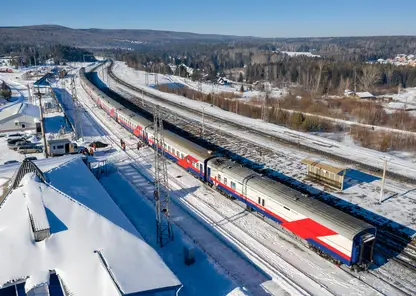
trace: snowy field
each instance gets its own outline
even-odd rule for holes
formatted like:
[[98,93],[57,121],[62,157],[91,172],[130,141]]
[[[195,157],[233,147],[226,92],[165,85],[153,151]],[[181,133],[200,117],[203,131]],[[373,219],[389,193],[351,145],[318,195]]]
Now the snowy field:
[[[378,224],[390,225],[414,237],[416,229],[416,221],[414,217],[416,210],[416,193],[414,186],[386,179],[385,192],[382,204],[378,204],[381,181],[380,177],[370,175],[364,172],[360,172],[360,168],[349,165],[339,164],[348,167],[345,190],[341,192],[330,190],[329,193],[334,199],[338,199],[339,204],[353,209],[357,206],[362,209],[362,214]],[[306,166],[300,163],[305,158],[316,156],[302,151],[298,151],[243,129],[238,129],[234,126],[225,125],[221,122],[210,121],[205,119],[206,126],[212,128],[213,133],[218,130],[246,140],[248,144],[237,143],[239,155],[245,151],[253,161],[261,163],[283,175],[282,178],[305,183],[313,193],[315,189],[324,190],[322,186],[305,179]],[[244,126],[248,124],[271,134],[280,133],[295,140],[302,141],[309,145],[319,146],[322,150],[335,153],[354,160],[360,160],[364,163],[382,166],[381,158],[389,154],[387,154],[351,145],[339,143],[303,133],[290,130],[279,126],[248,118],[228,112],[201,102],[194,101],[178,96],[159,92],[149,88],[145,89],[170,100],[199,111],[203,105],[206,113],[211,113],[221,118],[226,118]],[[413,162],[398,158],[403,155],[389,156],[393,158],[389,162],[388,168],[404,174],[415,177],[416,172]],[[159,102],[152,98],[144,98],[149,101],[160,104],[180,116],[201,122],[200,115],[174,106]],[[275,152],[269,156],[260,156],[250,150],[250,143],[266,148]],[[118,84],[119,89],[137,96],[142,96]],[[123,76],[122,72],[116,69],[115,73],[128,82],[129,76]],[[110,85],[115,85],[113,81]]]
[[[255,97],[264,97],[264,92],[253,90],[246,90],[242,94],[240,91],[241,85],[236,84],[231,86],[201,82],[200,87],[201,85],[201,91],[207,94],[210,93],[218,93],[225,92],[234,93],[237,97],[241,97],[241,99],[249,99]],[[142,71],[137,71],[129,67],[123,62],[116,61],[115,64],[114,69],[128,77],[129,80],[137,84],[146,85],[146,72]],[[169,75],[157,74],[157,80],[159,85],[176,83],[184,85],[191,89],[199,90],[198,82],[195,82],[190,79],[181,77],[174,75]],[[273,88],[270,93],[270,97],[278,98],[284,94],[284,90]],[[155,73],[148,73],[148,82],[149,86],[154,87],[156,82]]]
[[[173,193],[172,206],[176,212],[178,203],[183,204],[191,211],[204,218],[205,222],[237,245],[252,262],[268,272],[269,276],[282,287],[288,284],[283,279],[288,277],[304,290],[301,294],[374,295],[379,295],[378,291],[328,262],[279,231],[264,221],[251,214],[245,212],[242,208],[196,180],[174,164],[169,164],[168,169]],[[125,181],[136,186],[136,190],[147,198],[151,198],[153,186],[149,184],[152,174],[151,164],[153,159],[153,152],[147,148],[137,152],[136,148],[137,139],[129,134],[112,120],[101,110],[94,107],[93,102],[84,97],[82,99],[83,104],[91,106],[87,109],[99,123],[105,127],[110,138],[114,138],[115,143],[122,137],[127,143],[127,156],[122,157],[118,156],[113,158],[113,162],[118,169],[118,173],[124,176]],[[123,194],[123,198],[112,193],[113,197],[125,211],[127,216],[132,219],[138,219],[132,212],[130,204],[126,199],[132,203],[137,203],[133,196],[128,198]],[[381,282],[368,275],[364,280],[380,289],[391,289]],[[272,294],[280,295],[284,291],[274,288]],[[218,258],[215,249],[208,251],[214,258]],[[175,225],[184,219],[174,217]],[[221,266],[230,266],[227,262],[222,261]],[[189,227],[189,223],[181,224],[181,227]],[[317,282],[320,282],[320,289],[314,291],[317,287]],[[244,248],[244,244],[248,244],[250,249]],[[262,262],[261,257],[269,259]],[[107,186],[108,190],[115,190],[111,187]],[[270,291],[270,282],[266,287]],[[300,292],[295,293],[285,290],[293,295]],[[135,205],[134,209],[141,208]],[[253,250],[258,250],[253,255]],[[395,293],[392,289],[388,292]],[[201,244],[205,247],[210,245]],[[233,261],[233,265],[238,264]]]

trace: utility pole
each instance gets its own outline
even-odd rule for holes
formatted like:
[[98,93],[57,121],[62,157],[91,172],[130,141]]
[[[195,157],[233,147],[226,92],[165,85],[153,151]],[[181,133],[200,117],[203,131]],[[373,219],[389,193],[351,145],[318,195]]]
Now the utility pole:
[[387,163],[388,159],[386,158],[385,158],[381,160],[385,161],[384,162],[383,173],[381,187],[380,191],[379,204],[381,204],[384,196],[384,192],[385,176],[387,167]]
[[357,90],[356,87],[356,80],[357,78],[356,67],[354,67],[354,92],[355,94]]
[[83,135],[82,124],[80,121],[79,115],[79,111],[81,107],[77,98],[77,93],[76,91],[75,80],[73,76],[71,83],[71,92],[73,103],[74,116],[74,120],[75,136],[77,140],[81,138],[82,142],[83,140]]
[[142,105],[145,106],[144,94],[144,90],[142,89],[141,88],[142,94]]
[[200,78],[198,81],[198,92],[202,93],[202,82]]
[[148,73],[146,70],[145,75],[145,85],[148,86],[149,84],[149,80]]
[[268,95],[266,93],[266,95],[263,102],[261,110],[261,119],[266,122],[268,121],[268,108],[267,103],[268,99]]
[[154,132],[154,146],[155,150],[154,167],[155,171],[154,184],[154,193],[156,212],[156,217],[157,243],[162,247],[167,243],[173,239],[173,234],[172,227],[170,223],[170,213],[169,209],[170,199],[170,193],[168,179],[166,160],[164,153],[164,142],[163,121],[159,105],[156,105],[154,110],[154,120],[153,124]]
[[38,92],[37,94],[39,102],[40,113],[41,129],[43,141],[44,148],[44,152],[45,158],[48,158],[47,145],[46,141],[45,128],[43,113],[42,100],[42,93],[40,92],[39,85],[38,88]]
[[204,109],[205,111],[205,107],[202,106],[202,126],[201,133],[201,137],[204,137],[205,121],[204,123],[205,112]]
[[32,95],[31,91],[30,86],[31,85],[27,84],[28,94],[28,98],[30,103],[32,103]]

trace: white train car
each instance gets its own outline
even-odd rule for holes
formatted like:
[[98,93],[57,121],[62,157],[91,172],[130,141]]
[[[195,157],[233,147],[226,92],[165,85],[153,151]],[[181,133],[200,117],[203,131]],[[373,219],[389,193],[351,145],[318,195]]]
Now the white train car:
[[211,184],[231,197],[239,199],[257,211],[277,222],[283,227],[306,241],[310,244],[339,261],[347,265],[365,265],[372,261],[375,238],[376,228],[358,219],[310,197],[306,196],[291,188],[266,177],[262,176],[247,168],[224,158],[211,158],[208,162],[209,173],[208,179]]

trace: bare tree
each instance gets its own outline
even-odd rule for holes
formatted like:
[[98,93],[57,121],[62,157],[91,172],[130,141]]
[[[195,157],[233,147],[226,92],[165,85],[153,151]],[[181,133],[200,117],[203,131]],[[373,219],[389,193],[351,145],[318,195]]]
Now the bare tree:
[[375,84],[380,78],[380,73],[378,69],[378,68],[373,65],[368,65],[370,66],[365,66],[362,70],[362,75],[358,77],[365,90],[367,90]]
[[316,83],[315,94],[318,93],[320,85],[322,75],[322,71],[325,64],[324,60],[320,60],[318,63],[319,70]]

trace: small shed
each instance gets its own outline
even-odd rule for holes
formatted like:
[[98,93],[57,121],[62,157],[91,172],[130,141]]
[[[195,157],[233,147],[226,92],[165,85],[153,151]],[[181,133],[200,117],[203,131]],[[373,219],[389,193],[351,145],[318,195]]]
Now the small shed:
[[343,190],[345,173],[346,173],[346,168],[342,167],[338,167],[330,163],[318,159],[308,158],[302,161],[302,163],[307,165],[307,176],[313,179],[326,184],[337,189]]
[[356,92],[355,95],[360,99],[375,99],[376,97],[372,94],[369,92]]
[[76,143],[72,143],[69,139],[65,138],[61,139],[57,139],[49,140],[47,144],[48,148],[48,152],[50,156],[58,156],[68,154],[78,153],[77,148],[78,150],[78,147]]

